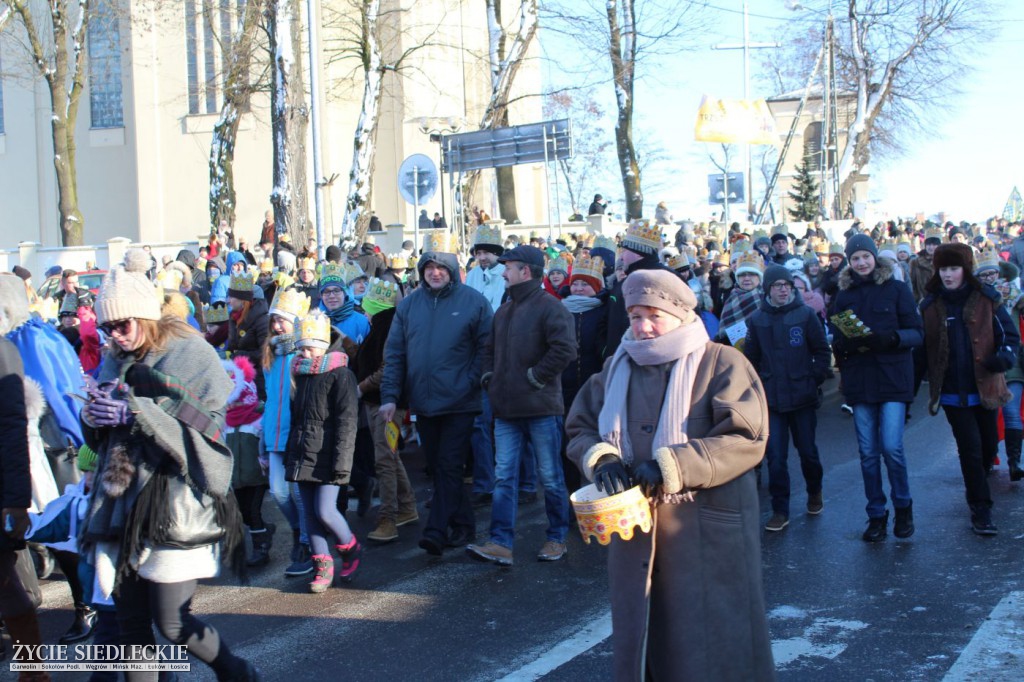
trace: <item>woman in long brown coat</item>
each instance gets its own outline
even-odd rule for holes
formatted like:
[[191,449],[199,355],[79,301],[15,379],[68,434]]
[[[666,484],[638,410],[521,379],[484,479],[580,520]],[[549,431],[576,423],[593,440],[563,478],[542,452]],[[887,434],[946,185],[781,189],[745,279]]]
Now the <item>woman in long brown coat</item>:
[[653,270],[632,273],[622,287],[631,325],[615,355],[582,387],[567,419],[568,456],[577,463],[586,478],[611,493],[638,483],[655,502],[655,529],[650,533],[637,532],[629,542],[613,536],[608,558],[612,616],[615,679],[621,682],[637,680],[771,680],[775,675],[764,607],[761,571],[759,505],[753,468],[762,459],[768,434],[767,405],[756,371],[736,349],[711,343],[694,310],[697,302],[691,290],[670,272]]

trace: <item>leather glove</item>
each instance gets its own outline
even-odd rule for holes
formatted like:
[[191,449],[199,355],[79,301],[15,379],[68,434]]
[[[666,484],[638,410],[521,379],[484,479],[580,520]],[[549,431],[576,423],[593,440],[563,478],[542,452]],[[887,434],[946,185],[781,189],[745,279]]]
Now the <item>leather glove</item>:
[[125,400],[99,396],[93,399],[85,408],[90,422],[97,427],[111,427],[133,424],[135,415],[131,412],[128,402]]
[[892,350],[898,347],[900,340],[899,334],[895,331],[872,334],[862,340],[862,345],[866,346],[871,352],[878,352]]
[[594,481],[598,489],[607,494],[617,494],[625,491],[633,486],[629,474],[620,457],[611,454],[600,457],[594,468]]
[[656,493],[656,489],[660,487],[664,481],[660,467],[656,460],[646,460],[633,467],[633,478],[635,482],[641,489],[646,497],[653,497]]
[[1008,353],[1002,352],[997,352],[984,359],[981,364],[984,368],[993,373],[1003,373],[1009,370],[1014,364],[1013,358]]

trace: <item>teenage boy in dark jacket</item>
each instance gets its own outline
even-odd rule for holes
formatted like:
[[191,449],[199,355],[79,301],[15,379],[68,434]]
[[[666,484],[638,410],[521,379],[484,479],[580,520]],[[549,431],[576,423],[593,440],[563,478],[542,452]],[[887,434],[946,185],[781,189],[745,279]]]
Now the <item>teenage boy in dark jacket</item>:
[[822,491],[823,471],[815,441],[818,387],[826,378],[829,366],[830,351],[824,331],[814,312],[795,291],[792,274],[783,266],[771,265],[765,271],[762,284],[766,294],[759,309],[749,320],[744,353],[758,372],[764,386],[769,410],[769,436],[766,450],[773,515],[764,528],[769,531],[781,531],[789,522],[790,483],[787,463],[790,432],[799,456],[808,494],[807,509],[809,514],[818,515],[823,508]]

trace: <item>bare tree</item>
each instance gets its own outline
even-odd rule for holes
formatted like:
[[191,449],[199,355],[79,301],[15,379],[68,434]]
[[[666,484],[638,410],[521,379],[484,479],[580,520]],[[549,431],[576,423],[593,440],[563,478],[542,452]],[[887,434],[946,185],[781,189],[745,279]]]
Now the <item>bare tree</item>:
[[581,209],[586,209],[586,192],[604,180],[604,172],[612,163],[613,138],[604,127],[606,113],[590,92],[562,90],[547,95],[544,102],[544,115],[546,119],[571,118],[573,134],[573,158],[558,160],[558,166],[568,191],[573,214],[582,216]]
[[49,96],[51,114],[50,118],[57,189],[61,239],[64,246],[82,245],[84,237],[84,218],[79,207],[77,180],[75,127],[85,80],[85,36],[92,11],[89,0],[79,0],[74,3],[64,0],[49,0],[45,3],[25,0],[0,0],[0,8],[9,9],[24,31],[30,57],[37,75],[45,81]]
[[[252,94],[259,88],[258,80],[251,77],[256,49],[256,39],[265,0],[246,0],[237,23],[237,29],[231,36],[221,36],[221,52],[223,56],[224,99],[218,120],[214,127],[209,160],[210,184],[209,202],[212,232],[224,220],[233,228],[235,220],[236,198],[233,174],[233,165],[236,139],[242,114],[248,110]],[[203,11],[208,13],[213,11],[212,5],[205,3]]]
[[273,153],[273,188],[270,198],[273,208],[277,234],[288,233],[297,249],[306,245],[310,221],[306,188],[306,133],[309,115],[302,75],[302,32],[300,0],[267,0],[264,12],[272,59],[271,74],[271,93]]

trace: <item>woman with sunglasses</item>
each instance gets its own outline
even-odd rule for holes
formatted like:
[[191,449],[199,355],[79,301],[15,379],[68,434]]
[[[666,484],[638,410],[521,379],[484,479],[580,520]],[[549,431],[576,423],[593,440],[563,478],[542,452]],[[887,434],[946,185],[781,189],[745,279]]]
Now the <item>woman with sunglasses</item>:
[[[215,352],[195,330],[179,318],[161,316],[162,295],[147,278],[148,257],[142,250],[129,250],[124,263],[107,274],[95,307],[100,325],[110,338],[97,381],[87,385],[88,404],[81,411],[87,445],[98,454],[97,483],[92,492],[79,540],[83,559],[95,567],[99,589],[103,597],[113,596],[122,645],[154,645],[153,623],[174,644],[187,645],[190,653],[213,668],[219,679],[252,680],[258,677],[252,665],[232,654],[217,631],[191,614],[191,602],[198,580],[218,575],[221,558],[229,558],[235,568],[244,563],[244,544],[238,508],[230,491],[233,457],[224,440],[224,408],[232,388]],[[128,680],[143,679],[147,672],[126,672]]]

